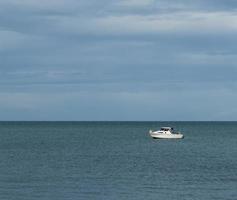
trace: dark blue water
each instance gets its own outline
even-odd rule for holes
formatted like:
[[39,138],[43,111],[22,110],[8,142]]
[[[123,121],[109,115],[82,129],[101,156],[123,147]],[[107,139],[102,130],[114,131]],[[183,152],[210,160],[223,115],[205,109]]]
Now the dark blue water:
[[[109,200],[133,199],[162,200],[208,200],[214,199],[237,200],[237,122],[0,122],[0,199],[7,200],[70,200],[88,199]],[[186,135],[184,140],[153,140],[147,133],[149,129],[159,128],[161,126],[173,126]]]

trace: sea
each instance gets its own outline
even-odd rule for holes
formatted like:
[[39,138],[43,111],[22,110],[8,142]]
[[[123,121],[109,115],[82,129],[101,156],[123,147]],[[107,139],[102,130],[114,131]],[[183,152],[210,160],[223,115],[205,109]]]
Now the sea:
[[[237,122],[174,122],[169,122],[0,122],[0,200],[111,200],[237,200]],[[149,129],[158,130],[162,126],[170,126],[183,133],[185,137],[181,140],[153,139],[148,134]]]

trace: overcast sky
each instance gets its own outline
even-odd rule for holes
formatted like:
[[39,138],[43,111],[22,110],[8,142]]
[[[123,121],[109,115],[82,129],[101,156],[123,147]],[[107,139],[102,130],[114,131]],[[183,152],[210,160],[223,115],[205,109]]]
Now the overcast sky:
[[155,120],[237,120],[237,0],[99,0],[0,0],[0,120]]

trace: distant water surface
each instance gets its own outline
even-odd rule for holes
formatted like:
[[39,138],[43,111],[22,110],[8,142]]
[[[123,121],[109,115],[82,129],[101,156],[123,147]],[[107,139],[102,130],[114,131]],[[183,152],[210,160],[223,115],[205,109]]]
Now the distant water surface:
[[[5,200],[78,200],[82,199],[115,200],[180,200],[237,200],[237,122],[0,122],[0,199]],[[148,133],[149,129],[156,129],[162,126],[172,126],[186,135],[183,140],[155,140],[149,137]]]

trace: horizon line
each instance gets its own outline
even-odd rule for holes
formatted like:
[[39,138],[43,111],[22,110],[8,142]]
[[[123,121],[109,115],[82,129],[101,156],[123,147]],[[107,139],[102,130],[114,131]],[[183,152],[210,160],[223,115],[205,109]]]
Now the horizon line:
[[0,122],[237,122],[237,120],[0,120]]

